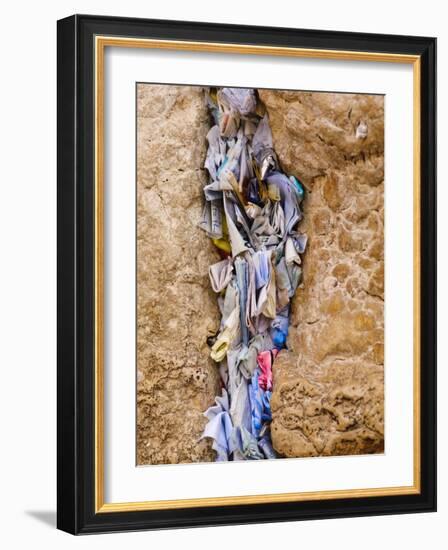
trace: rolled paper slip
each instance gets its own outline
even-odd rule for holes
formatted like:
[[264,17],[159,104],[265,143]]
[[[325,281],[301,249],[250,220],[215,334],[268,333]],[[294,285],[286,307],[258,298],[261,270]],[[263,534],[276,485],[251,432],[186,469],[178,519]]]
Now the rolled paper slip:
[[243,115],[247,115],[255,111],[257,102],[256,99],[254,89],[240,88],[222,88],[219,93],[219,99]]
[[232,277],[233,269],[232,261],[229,259],[227,259],[212,265],[209,268],[209,275],[211,283],[213,290],[217,293],[221,292],[225,288],[226,288]]
[[211,201],[210,207],[211,213],[211,232],[210,237],[219,239],[222,238],[223,234],[222,220],[221,201],[215,199]]
[[260,387],[264,390],[272,391],[272,366],[274,359],[278,353],[277,349],[261,352],[257,357],[257,363],[260,370],[260,374],[258,378],[258,382]]
[[249,333],[246,321],[246,306],[248,287],[248,268],[246,260],[239,257],[235,259],[235,267],[240,300],[240,323],[242,339],[244,345],[247,346],[249,338]]
[[215,405],[209,408],[203,415],[209,420],[200,439],[207,437],[213,439],[213,443],[212,448],[216,451],[217,455],[216,461],[227,461],[231,452],[229,443],[233,431],[233,427],[229,413],[229,401],[227,392],[223,388],[222,395],[215,398]]
[[226,355],[229,348],[236,339],[239,331],[239,318],[240,308],[236,307],[232,312],[226,322],[223,331],[221,332],[211,350],[211,357],[214,361],[219,362],[223,360]]

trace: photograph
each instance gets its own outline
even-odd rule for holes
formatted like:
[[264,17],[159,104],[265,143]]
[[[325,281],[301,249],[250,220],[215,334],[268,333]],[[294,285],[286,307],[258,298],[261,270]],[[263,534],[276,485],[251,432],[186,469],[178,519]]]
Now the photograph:
[[176,85],[138,82],[136,86],[136,204],[137,384],[137,466],[150,465],[374,454],[384,453],[384,107],[385,95],[312,91]]

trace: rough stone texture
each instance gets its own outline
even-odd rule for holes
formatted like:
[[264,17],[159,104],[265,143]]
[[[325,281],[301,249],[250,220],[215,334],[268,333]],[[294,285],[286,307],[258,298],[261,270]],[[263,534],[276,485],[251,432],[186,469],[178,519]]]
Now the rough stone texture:
[[275,450],[287,457],[375,453],[384,450],[384,316],[383,196],[384,188],[384,97],[347,94],[280,92],[261,90],[259,95],[265,103],[270,117],[275,149],[284,170],[297,176],[305,185],[307,192],[304,208],[305,217],[300,228],[309,235],[308,247],[304,257],[303,287],[299,288],[293,302],[292,322],[288,339],[289,351],[281,353],[274,364],[274,390],[271,404],[273,414],[272,437]]
[[210,359],[206,339],[209,331],[215,332],[220,323],[216,298],[209,287],[208,266],[217,261],[218,257],[209,239],[197,226],[202,207],[202,189],[207,176],[202,169],[206,151],[205,136],[210,126],[201,88],[139,84],[137,92],[137,279],[138,286],[137,337],[137,464],[157,464],[215,460],[209,441],[198,442],[206,421],[202,414],[213,402],[219,391],[218,369]]

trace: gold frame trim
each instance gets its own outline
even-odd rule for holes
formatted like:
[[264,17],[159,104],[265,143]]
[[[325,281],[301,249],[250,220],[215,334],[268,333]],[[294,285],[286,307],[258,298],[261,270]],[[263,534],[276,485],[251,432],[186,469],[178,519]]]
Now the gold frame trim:
[[[420,209],[420,171],[421,155],[420,132],[420,89],[421,85],[420,56],[414,55],[296,48],[185,41],[129,38],[110,36],[96,36],[94,44],[95,74],[95,276],[95,470],[95,513],[121,512],[251,504],[307,501],[417,494],[421,493],[421,468],[420,445],[421,440],[420,403],[420,253],[421,228]],[[144,48],[172,50],[280,56],[341,60],[413,64],[413,169],[414,263],[413,267],[414,285],[413,289],[414,303],[414,346],[413,377],[414,383],[413,400],[414,404],[413,433],[414,481],[412,486],[306,492],[155,501],[108,503],[104,502],[104,343],[103,339],[104,323],[104,291],[103,287],[104,269],[104,78],[104,55],[106,47]]]

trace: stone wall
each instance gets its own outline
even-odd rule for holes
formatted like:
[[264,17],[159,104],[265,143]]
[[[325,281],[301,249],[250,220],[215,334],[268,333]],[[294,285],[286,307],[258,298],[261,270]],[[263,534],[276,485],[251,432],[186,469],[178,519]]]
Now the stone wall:
[[384,200],[384,105],[382,96],[344,94],[281,92],[262,90],[260,95],[269,112],[275,148],[283,168],[303,181],[307,191],[304,207],[304,220],[299,228],[310,237],[304,259],[303,284],[293,301],[293,311],[288,343],[289,351],[281,353],[274,364],[274,390],[271,404],[273,413],[272,436],[275,449],[284,456],[292,457],[382,452],[384,445],[384,374],[383,370],[384,326],[384,261],[383,250]]
[[219,316],[216,298],[210,288],[207,267],[219,259],[208,237],[197,226],[202,208],[202,190],[206,176],[202,168],[206,151],[205,136],[210,126],[201,88],[138,84],[137,96],[137,280],[138,286],[137,309],[137,464],[154,464],[189,462],[214,460],[214,454],[208,441],[199,442],[206,420],[202,414],[213,402],[220,390],[217,367],[209,358],[209,349],[206,342],[208,331],[214,332],[219,325]]

